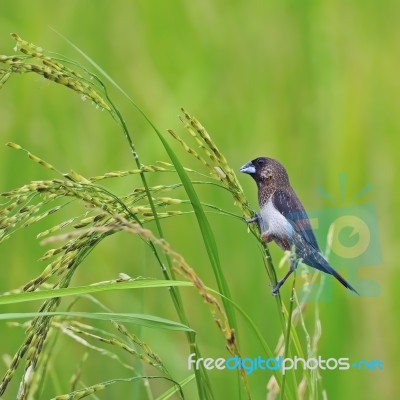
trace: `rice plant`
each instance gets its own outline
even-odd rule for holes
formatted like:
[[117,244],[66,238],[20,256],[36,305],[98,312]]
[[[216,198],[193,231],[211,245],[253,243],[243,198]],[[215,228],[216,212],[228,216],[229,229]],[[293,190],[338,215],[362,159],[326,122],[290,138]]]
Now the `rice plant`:
[[[166,132],[162,134],[119,85],[87,56],[82,54],[96,72],[92,72],[80,63],[49,52],[12,34],[12,38],[16,41],[15,54],[0,56],[0,87],[8,83],[11,77],[23,74],[34,74],[71,90],[96,108],[108,113],[118,125],[132,153],[133,169],[112,171],[90,177],[73,170],[66,172],[17,143],[6,143],[9,148],[23,153],[33,162],[55,174],[53,179],[32,181],[1,194],[0,217],[0,244],[5,243],[16,232],[56,214],[59,221],[38,234],[36,238],[42,245],[53,245],[41,258],[44,264],[42,272],[17,289],[11,289],[0,297],[0,304],[13,304],[37,300],[43,301],[36,313],[3,314],[1,319],[9,321],[10,329],[24,329],[24,339],[14,356],[9,358],[0,385],[0,396],[11,395],[20,399],[49,398],[61,400],[89,397],[96,398],[103,392],[105,397],[110,386],[142,382],[142,395],[149,399],[188,398],[215,399],[212,376],[204,366],[188,372],[184,379],[178,380],[175,374],[145,340],[131,328],[150,327],[159,332],[161,342],[163,330],[184,332],[187,351],[201,357],[198,334],[191,327],[190,311],[182,296],[181,287],[190,287],[191,295],[201,296],[217,328],[211,335],[223,335],[226,349],[220,349],[229,356],[243,357],[238,329],[238,320],[245,321],[258,339],[265,358],[295,354],[302,357],[315,354],[321,330],[317,313],[315,319],[315,332],[310,336],[302,314],[306,306],[306,298],[298,299],[294,284],[289,299],[282,299],[279,295],[270,299],[276,303],[276,315],[268,318],[280,326],[281,337],[276,344],[266,331],[262,333],[258,325],[232,296],[226,271],[220,259],[216,236],[207,218],[210,211],[243,221],[243,236],[249,229],[261,251],[260,266],[264,265],[269,283],[276,284],[276,271],[267,245],[259,240],[260,230],[256,224],[246,225],[246,220],[254,216],[231,164],[200,122],[182,108],[180,118],[185,134],[169,129],[169,134],[198,165],[197,169],[182,166],[181,155],[173,150]],[[71,287],[71,281],[89,254],[107,238],[117,234],[138,236],[149,246],[163,276],[163,280],[139,276],[131,277],[125,273],[105,281],[98,282],[94,276],[91,285]],[[319,397],[323,391],[320,375],[311,371],[291,372],[287,376],[278,371],[271,371],[264,393],[255,392],[243,367],[231,375],[232,384],[238,383],[237,398],[279,398],[290,399]],[[197,270],[186,261],[184,252],[178,252],[169,244],[162,225],[166,219],[176,218],[187,213],[194,214],[217,287],[207,287]],[[111,309],[96,297],[97,293],[128,289],[133,297],[138,290],[161,289],[168,287],[171,305],[176,311],[177,321],[141,313],[126,314]],[[134,138],[123,116],[109,95],[106,83],[119,90],[128,102],[142,113],[165,149],[166,160],[149,165],[142,164]],[[83,378],[89,354],[94,354],[119,366],[128,376],[87,383]],[[82,348],[82,356],[70,363],[76,366],[70,378],[58,372],[56,380],[52,371],[57,362],[54,349],[57,344],[70,339]],[[196,188],[202,184],[229,193],[237,211],[233,213],[226,204],[210,204],[200,198]],[[141,184],[122,196],[101,185],[108,181],[136,175],[140,177]],[[148,184],[148,174],[158,174],[165,183],[155,186]],[[79,206],[80,213],[66,219],[64,215],[70,205]],[[90,304],[102,312],[77,311],[82,304]],[[188,389],[191,381],[196,382],[196,389]],[[12,322],[23,318],[27,322]],[[17,385],[17,393],[11,392]],[[61,390],[68,385],[69,391]]]

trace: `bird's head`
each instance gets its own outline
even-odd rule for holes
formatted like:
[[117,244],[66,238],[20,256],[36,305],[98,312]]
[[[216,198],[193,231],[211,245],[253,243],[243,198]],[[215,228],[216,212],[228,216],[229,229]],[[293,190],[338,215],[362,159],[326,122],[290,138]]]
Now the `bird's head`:
[[276,187],[278,188],[289,183],[288,175],[284,167],[277,161],[273,159],[265,157],[259,157],[247,163],[240,168],[240,172],[248,174],[255,180],[258,186],[264,186]]

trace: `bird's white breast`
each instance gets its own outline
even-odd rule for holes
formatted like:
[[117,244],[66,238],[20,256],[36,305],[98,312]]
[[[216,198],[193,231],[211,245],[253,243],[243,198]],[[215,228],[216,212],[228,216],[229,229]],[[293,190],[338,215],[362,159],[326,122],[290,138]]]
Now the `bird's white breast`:
[[292,236],[293,232],[293,228],[289,221],[277,210],[273,204],[270,198],[267,203],[261,208],[261,216],[263,220],[265,226],[271,234],[281,238],[285,239]]

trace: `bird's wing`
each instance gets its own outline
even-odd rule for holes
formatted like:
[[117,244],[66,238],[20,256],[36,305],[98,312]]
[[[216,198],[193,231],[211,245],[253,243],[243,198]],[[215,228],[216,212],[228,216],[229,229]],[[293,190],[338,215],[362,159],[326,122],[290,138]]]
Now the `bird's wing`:
[[274,206],[290,223],[297,233],[301,235],[302,238],[318,251],[320,250],[314,234],[307,214],[299,199],[293,191],[290,193],[285,190],[276,190],[273,194],[271,199]]

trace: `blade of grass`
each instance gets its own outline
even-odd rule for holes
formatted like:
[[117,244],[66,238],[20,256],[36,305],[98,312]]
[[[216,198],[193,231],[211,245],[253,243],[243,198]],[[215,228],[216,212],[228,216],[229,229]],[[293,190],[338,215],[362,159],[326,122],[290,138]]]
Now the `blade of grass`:
[[[179,391],[179,387],[172,387],[155,399],[158,400],[167,400],[170,398]],[[191,382],[195,377],[195,374],[191,374],[193,375],[190,375],[179,383],[179,386],[182,388],[187,384]]]
[[[294,271],[293,276],[293,282],[292,286],[290,302],[287,323],[287,327],[285,335],[285,340],[284,359],[287,358],[290,353],[289,348],[290,344],[290,340],[292,321],[293,306],[294,302],[295,294],[296,271]],[[285,395],[286,374],[283,374],[282,380],[281,391],[281,399],[283,400]],[[294,370],[291,370],[293,380],[292,380],[294,388],[294,393],[297,393],[296,379]]]
[[117,290],[138,289],[151,288],[172,287],[176,287],[180,286],[185,287],[193,287],[192,282],[178,281],[152,280],[138,280],[140,281],[114,283],[110,284],[102,284],[77,287],[73,287],[58,289],[43,290],[34,292],[26,292],[0,296],[0,305],[8,304],[12,304],[24,302],[41,300],[58,297],[63,297],[108,291]]
[[6,313],[0,314],[0,320],[23,319],[50,316],[60,316],[91,319],[102,320],[110,321],[110,320],[128,323],[132,323],[136,325],[143,326],[150,328],[163,329],[179,331],[193,331],[192,329],[182,324],[166,319],[152,315],[131,313],[103,313],[81,312],[62,312],[57,311],[53,312],[20,313]]

